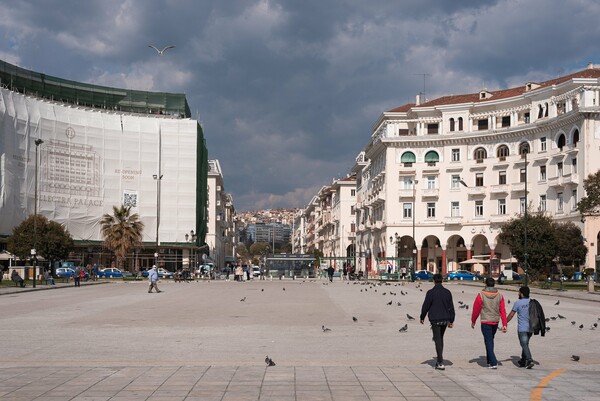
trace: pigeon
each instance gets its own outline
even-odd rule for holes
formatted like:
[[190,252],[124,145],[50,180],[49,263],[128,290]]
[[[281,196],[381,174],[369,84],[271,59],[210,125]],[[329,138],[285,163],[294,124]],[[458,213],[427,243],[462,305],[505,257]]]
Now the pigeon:
[[357,318],[353,316],[352,319],[355,323],[356,322],[359,320]]
[[511,303],[510,299],[508,299],[507,302],[509,305]]
[[246,298],[247,297],[242,297],[244,298],[240,299],[240,302],[245,302]]
[[574,325],[576,324],[576,321],[571,321],[571,324]]
[[390,301],[386,304],[388,305],[392,305],[392,301]]
[[556,306],[560,304],[560,300],[557,300],[555,304],[554,305]]
[[418,290],[421,292],[424,290],[420,289]]
[[155,49],[157,51],[158,55],[163,56],[165,51],[172,48],[177,47],[174,45],[172,45],[164,47],[162,50],[160,50],[156,47],[152,45],[148,45],[148,47]]
[[591,325],[590,328],[590,330],[595,330],[597,326]]
[[274,361],[270,358],[268,357],[270,356],[266,356],[265,361],[265,362],[268,368],[269,367],[274,366],[276,365]]
[[578,328],[580,329],[578,330],[582,330],[584,326],[583,324],[580,324]]
[[399,302],[397,302],[397,306],[401,306],[401,303]]
[[285,287],[283,287],[283,291],[285,291]]
[[407,316],[408,320],[415,320],[415,318],[409,315],[409,314],[405,315]]
[[462,301],[458,301],[459,306],[460,305],[463,305],[465,303]]
[[592,327],[593,326],[595,328],[599,327],[598,326],[598,323],[593,323]]
[[567,318],[559,314],[557,314],[557,317],[560,319],[565,319]]
[[545,322],[549,322],[550,320],[550,318],[545,318]]
[[398,332],[404,333],[402,332],[407,332],[408,326],[408,324],[406,324],[398,330],[400,331]]
[[322,331],[325,332],[330,332],[331,330],[332,329],[325,327],[323,324],[322,326]]
[[465,305],[465,309],[468,310],[469,309],[469,305],[467,305],[469,304]]
[[264,292],[264,287],[262,290],[261,288],[261,292]]
[[558,318],[553,316],[549,318],[552,320],[556,320]]
[[402,296],[406,295],[401,289],[401,294]]
[[360,292],[363,292],[363,289],[361,289]]
[[464,290],[462,290],[461,293],[464,293]]
[[580,360],[580,356],[576,355],[572,355],[571,358],[572,361],[578,362]]
[[384,296],[388,293],[386,292],[382,293],[382,295]]

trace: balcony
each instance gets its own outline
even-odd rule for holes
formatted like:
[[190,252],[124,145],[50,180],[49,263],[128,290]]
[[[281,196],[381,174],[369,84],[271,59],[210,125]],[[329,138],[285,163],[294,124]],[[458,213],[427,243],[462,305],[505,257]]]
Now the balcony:
[[559,176],[555,177],[549,178],[547,182],[549,187],[558,188],[560,188],[564,186],[563,179],[563,177],[557,177]]
[[439,196],[439,189],[435,188],[426,188],[422,190],[422,194],[421,192],[423,198],[438,198]]
[[501,184],[497,185],[492,185],[490,188],[490,193],[495,194],[506,194],[509,192],[507,184]]
[[490,215],[490,222],[493,223],[500,223],[508,221],[510,218],[510,216],[505,214],[492,214],[494,215]]
[[445,217],[444,218],[444,224],[447,225],[461,225],[463,221],[463,216],[447,216]]
[[474,187],[470,187],[466,188],[467,190],[468,195],[474,197],[484,197],[486,194],[486,187],[484,186],[478,186]]
[[525,183],[523,182],[518,182],[520,183],[515,183],[511,184],[511,192],[524,192],[525,190]]
[[400,189],[399,192],[399,197],[400,199],[413,198],[415,194],[413,189]]
[[374,230],[380,230],[385,226],[385,222],[383,221],[376,221],[373,227]]
[[579,179],[578,174],[567,174],[562,177],[564,185],[579,185]]

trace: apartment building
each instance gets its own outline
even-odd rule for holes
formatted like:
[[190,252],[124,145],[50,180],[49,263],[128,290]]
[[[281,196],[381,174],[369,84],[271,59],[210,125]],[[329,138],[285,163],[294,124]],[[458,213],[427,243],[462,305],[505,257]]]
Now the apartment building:
[[[586,265],[595,267],[600,227],[596,219],[581,220],[575,206],[583,194],[583,179],[600,169],[600,67],[590,64],[588,68],[569,75],[542,82],[527,82],[509,89],[440,97],[423,103],[418,101],[382,113],[373,126],[371,138],[358,155],[352,170],[356,177],[356,245],[359,269],[373,269],[378,260],[391,257],[410,258],[416,262],[415,267],[444,273],[459,269],[459,262],[478,256],[508,260],[511,256],[510,249],[499,240],[500,226],[526,209],[544,211],[558,221],[572,221],[581,228],[590,250]],[[325,197],[320,197],[323,210],[330,206]]]
[[234,221],[235,211],[232,195],[225,191],[223,174],[218,160],[208,160],[208,167],[209,165],[207,180],[208,195],[207,210],[207,224],[206,243],[208,247],[210,260],[220,268],[226,266],[226,264],[235,260],[235,253],[236,241]]

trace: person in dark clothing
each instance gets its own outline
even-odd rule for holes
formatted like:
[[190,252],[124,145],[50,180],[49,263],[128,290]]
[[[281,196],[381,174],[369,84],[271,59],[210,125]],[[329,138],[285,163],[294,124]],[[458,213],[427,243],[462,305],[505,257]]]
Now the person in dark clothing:
[[333,281],[334,271],[335,271],[333,267],[331,266],[329,266],[327,270],[328,274],[329,281],[331,282]]
[[444,348],[443,338],[447,327],[452,328],[455,317],[455,310],[453,304],[452,292],[442,286],[443,278],[441,274],[433,274],[434,287],[427,292],[422,307],[420,317],[420,323],[424,325],[424,318],[428,315],[433,335],[433,340],[435,344],[437,357],[435,369],[441,370],[445,369],[443,362],[443,346]]

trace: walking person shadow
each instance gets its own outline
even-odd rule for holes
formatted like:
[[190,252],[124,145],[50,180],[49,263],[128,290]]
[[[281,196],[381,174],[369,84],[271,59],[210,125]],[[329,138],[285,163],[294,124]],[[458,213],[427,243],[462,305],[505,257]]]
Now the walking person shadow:
[[[476,363],[481,367],[488,367],[487,359],[485,355],[484,355],[472,359],[467,362],[470,363]],[[498,366],[502,366],[502,364],[500,360],[498,362]]]

